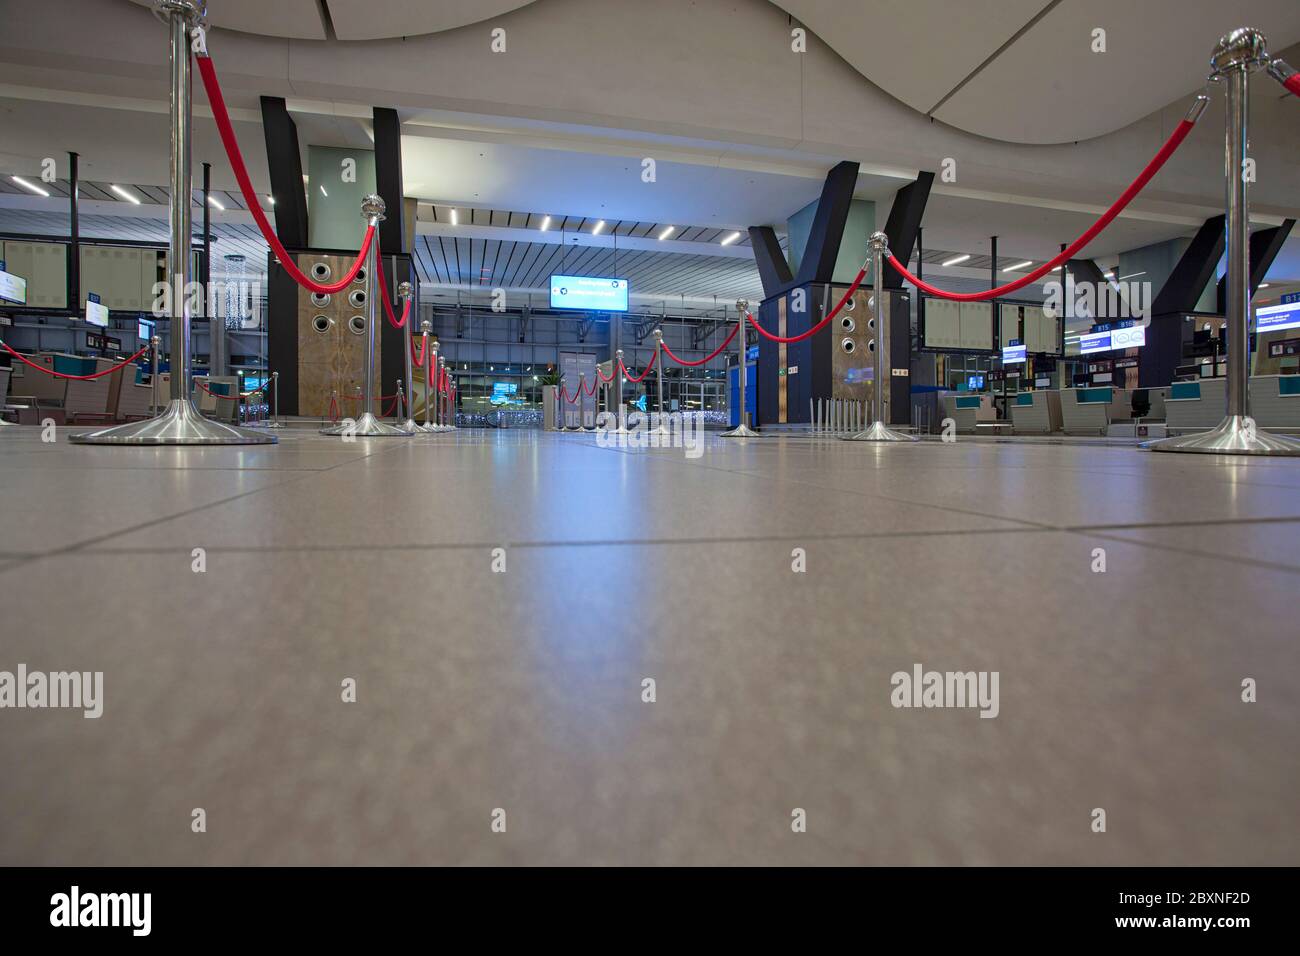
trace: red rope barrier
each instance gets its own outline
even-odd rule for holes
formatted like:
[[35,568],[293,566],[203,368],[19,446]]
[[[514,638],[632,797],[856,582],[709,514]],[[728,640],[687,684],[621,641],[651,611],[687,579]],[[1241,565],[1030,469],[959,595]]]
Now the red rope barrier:
[[814,326],[802,333],[792,336],[781,336],[771,333],[759,326],[751,313],[746,313],[746,319],[761,335],[771,341],[786,344],[799,342],[811,337],[823,329],[834,319],[856,291],[864,279],[866,274],[865,264],[854,279],[848,289],[830,312]]
[[1300,73],[1295,73],[1282,81],[1283,85],[1293,94],[1300,98]]
[[571,399],[567,394],[565,386],[561,385],[559,388],[559,395],[569,404],[576,404],[579,396],[576,393]]
[[415,367],[423,369],[427,351],[427,343],[422,344],[421,346],[417,347],[415,338],[413,336],[410,341],[410,348],[412,355],[412,360]]
[[903,277],[919,289],[933,295],[956,301],[984,301],[1009,294],[1039,279],[1072,258],[1110,224],[1138,193],[1144,188],[1181,144],[1194,126],[1195,120],[1184,119],[1177,126],[1166,142],[1138,176],[1103,215],[1073,243],[1051,260],[1022,277],[1002,286],[976,293],[955,293],[936,288],[913,275],[891,252],[887,260]]
[[310,291],[322,294],[333,294],[343,290],[354,280],[365,260],[370,244],[374,240],[375,228],[368,225],[358,256],[345,276],[335,283],[329,284],[316,283],[300,271],[276,235],[260,205],[260,198],[252,186],[224,100],[211,58],[199,55],[196,60],[221,139],[245,202],[263,236],[282,266],[297,283]]
[[336,423],[338,422],[340,412],[338,404],[334,395],[332,394],[330,399],[329,412],[330,420]]
[[108,369],[85,375],[75,375],[57,372],[40,364],[31,361],[4,342],[0,342],[0,345],[12,355],[28,366],[45,373],[53,377],[80,381],[93,380],[110,374],[132,363],[142,355],[151,347],[146,345],[129,358]]
[[643,371],[640,377],[633,377],[620,359],[619,363],[619,368],[628,381],[634,384],[638,384],[644,380],[654,366],[657,356],[657,352],[652,357],[650,361]]
[[679,365],[690,367],[698,367],[704,365],[725,350],[731,343],[740,327],[738,322],[732,329],[730,333],[720,346],[707,356],[699,360],[684,360],[675,355],[666,343],[663,343],[663,349],[667,356]]
[[587,389],[580,381],[580,390],[588,396],[594,396],[599,384],[596,380],[592,380],[590,389]]
[[613,370],[608,377],[604,376],[598,364],[595,371],[599,381],[603,383],[612,381],[614,377]]
[[401,320],[397,320],[387,289],[386,283],[382,276],[377,279],[381,294],[381,300],[389,322],[395,328],[400,329],[404,327],[409,319],[412,299],[406,299]]

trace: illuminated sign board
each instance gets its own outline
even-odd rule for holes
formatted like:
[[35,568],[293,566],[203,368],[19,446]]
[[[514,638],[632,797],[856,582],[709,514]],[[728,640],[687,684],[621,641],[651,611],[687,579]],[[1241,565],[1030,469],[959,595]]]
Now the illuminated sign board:
[[26,304],[27,290],[27,279],[0,270],[0,299],[6,300],[20,304]]
[[109,309],[102,305],[98,294],[92,292],[87,294],[86,309],[86,321],[90,324],[104,328],[108,327]]
[[1112,329],[1107,331],[1083,334],[1079,338],[1080,354],[1084,355],[1102,352],[1140,347],[1146,344],[1145,339],[1146,326],[1135,325],[1129,327]]
[[1256,308],[1256,332],[1259,333],[1300,327],[1300,303],[1287,303],[1278,305]]
[[552,275],[550,282],[550,307],[554,309],[565,309],[612,312],[627,312],[629,307],[629,285],[627,279]]
[[492,394],[489,400],[491,405],[507,405],[515,402],[518,389],[518,384],[513,382],[494,382]]
[[1004,347],[1002,351],[1002,361],[1004,365],[1022,363],[1027,360],[1027,346],[1022,344],[1018,344]]

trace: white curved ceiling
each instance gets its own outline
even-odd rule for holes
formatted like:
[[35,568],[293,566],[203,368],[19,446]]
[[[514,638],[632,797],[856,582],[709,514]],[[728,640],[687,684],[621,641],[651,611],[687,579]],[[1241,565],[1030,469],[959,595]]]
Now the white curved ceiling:
[[[1258,0],[1236,5],[1216,0],[883,0],[869,7],[835,0],[772,0],[801,21],[867,79],[916,110],[970,133],[1008,142],[1044,144],[1085,140],[1121,129],[1203,86],[1213,38],[1241,26],[1254,26],[1268,36],[1270,49],[1278,51],[1300,40],[1300,4],[1293,0]],[[1106,30],[1106,53],[1092,53],[1093,30]]]
[[[527,5],[534,0],[345,0],[211,0],[207,19],[212,26],[253,34],[285,38],[323,40],[328,38],[322,7],[328,14],[335,36],[341,40],[375,40],[436,33],[493,18]],[[141,5],[153,7],[153,0],[132,0]]]

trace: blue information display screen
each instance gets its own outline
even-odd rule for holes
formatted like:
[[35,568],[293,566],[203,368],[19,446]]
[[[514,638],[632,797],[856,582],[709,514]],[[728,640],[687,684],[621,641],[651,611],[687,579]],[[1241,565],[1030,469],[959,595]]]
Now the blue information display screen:
[[553,275],[550,281],[550,307],[554,309],[566,309],[613,312],[626,312],[629,307],[629,286],[626,279]]
[[1256,308],[1256,332],[1266,332],[1300,327],[1300,303],[1294,302],[1277,305]]
[[1102,332],[1082,334],[1079,341],[1080,354],[1087,354],[1145,346],[1146,326],[1132,326]]
[[1013,345],[1004,347],[1002,353],[1002,361],[1004,365],[1019,363],[1024,363],[1027,359],[1027,346],[1022,344],[1018,345]]

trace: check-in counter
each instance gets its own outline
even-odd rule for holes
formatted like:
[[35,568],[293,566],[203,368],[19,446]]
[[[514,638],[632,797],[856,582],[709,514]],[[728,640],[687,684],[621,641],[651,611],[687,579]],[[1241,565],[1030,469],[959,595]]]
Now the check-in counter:
[[992,395],[987,393],[972,393],[966,394],[958,393],[941,396],[945,418],[950,418],[955,421],[957,433],[975,433],[978,424],[996,422],[997,416],[992,401]]
[[1063,430],[1066,434],[1079,435],[1105,435],[1108,427],[1112,422],[1131,420],[1131,395],[1128,390],[1107,386],[1097,386],[1066,389],[1061,391],[1060,398]]
[[1061,400],[1060,392],[1056,390],[1042,389],[1016,394],[1010,404],[1011,418],[1015,434],[1049,434],[1061,431],[1062,427]]
[[[1174,434],[1206,430],[1217,426],[1226,414],[1226,378],[1216,377],[1197,381],[1172,383],[1165,403],[1167,424],[1170,434]],[[1300,375],[1252,376],[1249,383],[1251,416],[1259,427],[1269,430],[1300,432]]]
[[109,414],[117,422],[152,417],[151,402],[153,390],[150,385],[144,384],[141,370],[136,365],[129,365],[120,369],[110,377],[109,394]]

